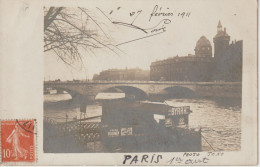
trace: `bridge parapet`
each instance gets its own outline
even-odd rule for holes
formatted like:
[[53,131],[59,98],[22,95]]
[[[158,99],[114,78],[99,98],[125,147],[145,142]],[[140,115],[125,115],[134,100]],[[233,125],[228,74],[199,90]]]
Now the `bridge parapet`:
[[187,82],[189,81],[185,82],[167,81],[127,81],[119,80],[107,81],[100,80],[96,81],[82,81],[78,82],[68,81],[58,81],[60,82],[54,81],[48,81],[43,83],[46,84],[89,84],[87,83],[92,84],[125,84],[129,83],[134,84],[176,84],[180,85],[184,84],[201,85],[242,85],[242,83],[240,82]]
[[[242,82],[183,82],[161,81],[102,81],[85,81],[80,82],[76,82],[45,82],[43,87],[50,87],[58,89],[63,89],[69,93],[73,96],[78,95],[86,97],[86,99],[95,99],[96,95],[107,90],[111,88],[116,88],[121,90],[126,93],[131,93],[135,92],[138,94],[144,94],[148,97],[151,95],[162,94],[174,92],[178,89],[180,93],[182,88],[187,89],[202,97],[228,97],[241,98],[242,94]],[[168,91],[171,89],[171,92]]]

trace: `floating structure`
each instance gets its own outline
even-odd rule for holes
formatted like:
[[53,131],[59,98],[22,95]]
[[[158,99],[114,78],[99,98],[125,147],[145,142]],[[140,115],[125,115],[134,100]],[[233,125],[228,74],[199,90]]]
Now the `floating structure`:
[[165,103],[153,102],[142,102],[119,100],[110,100],[102,103],[101,132],[101,142],[106,149],[110,152],[170,152],[193,151],[201,151],[201,129],[189,129],[189,115],[191,111],[189,106],[175,107],[169,105]]
[[[48,146],[56,139],[51,134],[65,137],[62,139],[68,138],[70,144],[72,143],[71,138],[74,138],[75,147],[82,149],[81,152],[178,152],[201,151],[201,130],[192,128],[189,127],[189,114],[192,112],[189,106],[174,107],[164,102],[136,101],[130,97],[126,96],[123,99],[121,94],[116,98],[112,98],[109,96],[103,99],[101,97],[97,99],[102,105],[102,115],[77,120],[58,123],[47,118],[45,119],[44,128],[44,133],[48,133]],[[88,148],[89,143],[95,144],[93,149]],[[99,121],[93,121],[99,117]],[[76,152],[75,150],[71,150],[71,152]],[[97,142],[99,146],[95,146]]]

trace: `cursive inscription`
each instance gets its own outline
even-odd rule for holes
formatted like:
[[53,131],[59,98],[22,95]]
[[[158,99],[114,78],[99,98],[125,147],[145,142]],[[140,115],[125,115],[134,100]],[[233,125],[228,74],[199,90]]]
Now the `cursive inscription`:
[[[156,6],[154,7],[152,13],[150,15],[149,21],[151,21],[152,17],[157,16],[164,16],[162,17],[169,16],[173,16],[174,14],[175,13],[164,11],[162,11],[162,7],[159,8],[158,5],[154,5]],[[169,9],[168,7],[167,9]]]
[[150,15],[149,21],[152,21],[150,20],[154,17],[173,17],[175,15],[182,18],[186,17],[190,17],[191,13],[192,12],[187,12],[183,11],[179,12],[173,12],[169,10],[171,9],[167,7],[167,8],[160,7],[157,5],[155,5],[151,14]]
[[174,163],[183,164],[189,165],[200,164],[207,164],[209,160],[209,158],[205,157],[192,157],[188,158],[184,157],[185,158],[181,157],[177,157],[179,156],[175,157],[175,156],[173,157],[168,161],[166,162],[169,164],[176,164]]
[[[124,7],[118,7],[115,9],[111,9],[109,13],[104,12],[104,11],[97,7],[96,7],[112,24],[117,25],[117,28],[124,27],[130,28],[131,29],[135,29],[144,33],[146,35],[116,44],[115,46],[118,46],[133,42],[147,38],[150,38],[156,35],[158,35],[166,32],[167,31],[167,27],[172,21],[174,16],[177,17],[186,18],[184,17],[189,17],[191,13],[189,12],[182,11],[178,12],[179,11],[173,10],[176,12],[172,12],[169,7],[164,7],[157,5],[155,5],[153,9],[151,14],[148,16],[149,20],[145,20],[139,21],[139,25],[137,25],[136,20],[142,15],[148,13],[142,9],[132,10],[127,12],[126,18],[130,18],[131,21],[124,21],[124,19],[112,18],[112,14],[120,12],[120,15],[125,10],[120,9]],[[155,22],[148,24],[151,26],[147,27],[146,28],[147,22],[151,21],[153,17],[159,17],[159,22],[158,20],[154,23]]]

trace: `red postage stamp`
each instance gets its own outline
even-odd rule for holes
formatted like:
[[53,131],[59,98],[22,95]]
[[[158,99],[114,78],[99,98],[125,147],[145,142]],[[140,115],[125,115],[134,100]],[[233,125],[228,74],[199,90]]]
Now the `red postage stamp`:
[[36,158],[35,157],[35,120],[15,120],[11,121],[1,121],[1,152],[2,162],[34,162]]

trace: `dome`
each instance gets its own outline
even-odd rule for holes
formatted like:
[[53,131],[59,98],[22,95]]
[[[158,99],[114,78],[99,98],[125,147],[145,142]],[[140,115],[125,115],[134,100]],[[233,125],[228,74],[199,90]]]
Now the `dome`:
[[210,42],[205,36],[201,36],[203,37],[199,37],[201,38],[197,41],[195,49],[195,55],[199,57],[212,57],[212,47]]
[[200,38],[197,42],[196,45],[196,47],[206,46],[210,46],[211,48],[211,44],[209,40],[204,36],[203,36],[201,37]]

